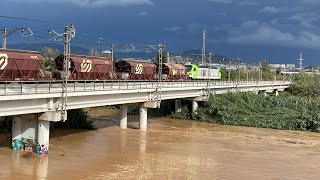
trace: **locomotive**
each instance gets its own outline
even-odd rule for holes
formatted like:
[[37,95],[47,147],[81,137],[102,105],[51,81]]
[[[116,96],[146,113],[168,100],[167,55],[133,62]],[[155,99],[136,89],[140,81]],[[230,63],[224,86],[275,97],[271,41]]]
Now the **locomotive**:
[[[158,72],[159,73],[158,67],[154,62],[146,61],[120,60],[113,65],[112,60],[107,58],[77,55],[70,55],[69,64],[67,65],[68,73],[68,79],[76,81],[81,80],[156,80],[160,78],[166,80],[176,80],[199,79],[221,79],[221,74],[220,69],[215,67],[202,66],[198,66],[194,64],[190,64],[182,65],[184,64],[162,63],[162,73],[159,78]],[[44,59],[40,52],[32,51],[16,50],[0,49],[0,81],[27,81],[62,80],[64,73],[64,55],[62,54],[55,58],[55,70],[51,72],[45,71],[42,64]]]

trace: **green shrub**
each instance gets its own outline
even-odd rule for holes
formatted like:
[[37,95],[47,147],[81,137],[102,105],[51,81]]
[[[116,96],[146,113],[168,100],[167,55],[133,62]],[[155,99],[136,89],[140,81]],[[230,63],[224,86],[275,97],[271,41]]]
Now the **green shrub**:
[[320,95],[320,75],[312,74],[311,75],[307,74],[301,73],[293,77],[293,84],[291,84],[289,88],[289,92],[293,95],[299,96],[316,97]]
[[63,122],[59,122],[53,123],[53,127],[56,128],[61,128],[78,129],[87,129],[92,130],[94,129],[93,125],[93,121],[89,120],[88,121],[88,117],[87,112],[81,109],[78,109],[74,110],[69,110],[68,112],[68,116],[67,121]]
[[190,115],[189,110],[187,106],[183,106],[181,109],[181,112],[176,112],[175,114],[173,111],[171,116],[174,118],[179,119],[190,119],[191,117],[191,113]]
[[262,95],[258,95],[251,93],[230,93],[228,94],[211,96],[204,106],[199,108],[198,113],[198,119],[202,121],[224,124],[228,125],[245,126],[290,130],[298,130],[320,132],[320,103],[316,100],[298,97],[277,97],[271,96],[265,97]]

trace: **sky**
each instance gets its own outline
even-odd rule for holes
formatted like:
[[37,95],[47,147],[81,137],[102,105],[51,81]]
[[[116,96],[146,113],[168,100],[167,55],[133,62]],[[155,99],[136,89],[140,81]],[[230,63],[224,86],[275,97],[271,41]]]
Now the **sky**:
[[[207,29],[207,51],[231,57],[239,57],[255,63],[265,58],[271,63],[296,63],[300,52],[304,53],[305,65],[320,65],[320,10],[320,0],[314,0],[183,0],[52,0],[2,0],[0,15],[45,20],[59,23],[41,23],[0,18],[0,26],[5,26],[11,29],[19,27],[31,27],[34,34],[33,41],[46,41],[40,38],[36,39],[36,35],[42,38],[44,30],[52,29],[58,31],[62,31],[65,24],[73,24],[76,29],[76,40],[83,42],[82,46],[105,46],[109,43],[124,44],[128,43],[156,45],[164,42],[168,51],[182,51],[202,47],[202,31]],[[15,34],[12,38],[13,42],[18,40],[20,35]],[[24,42],[32,41],[30,37],[23,37]]]

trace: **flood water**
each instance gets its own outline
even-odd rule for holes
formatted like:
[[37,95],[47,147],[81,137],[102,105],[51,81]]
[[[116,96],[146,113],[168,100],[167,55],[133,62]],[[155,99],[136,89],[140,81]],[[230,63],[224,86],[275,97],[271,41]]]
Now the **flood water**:
[[71,180],[75,179],[88,180],[121,179],[203,179],[269,179],[278,180],[286,179],[290,180],[313,179],[320,179],[320,134],[315,133],[287,131],[216,125],[205,123],[164,118],[150,119],[147,133],[141,133],[138,129],[137,116],[130,116],[129,129],[122,131],[117,125],[117,112],[101,110],[94,110],[92,117],[96,120],[95,124],[98,130],[92,131],[70,130],[61,130],[57,129],[51,132],[49,156],[41,156],[19,152],[12,152],[7,146],[0,146],[0,179],[34,179]]

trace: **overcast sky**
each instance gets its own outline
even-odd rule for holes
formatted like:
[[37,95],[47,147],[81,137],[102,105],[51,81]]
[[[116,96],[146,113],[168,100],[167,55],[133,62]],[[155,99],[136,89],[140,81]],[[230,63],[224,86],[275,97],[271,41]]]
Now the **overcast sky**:
[[[77,30],[77,38],[81,38],[88,42],[96,42],[99,38],[102,43],[112,42],[123,43],[146,42],[150,44],[164,42],[169,50],[174,51],[186,50],[193,48],[202,48],[202,30],[206,28],[208,36],[208,51],[233,57],[241,57],[256,61],[263,59],[267,59],[271,62],[297,63],[298,54],[302,51],[305,55],[306,64],[319,64],[318,59],[320,55],[320,10],[320,0],[314,0],[160,0],[59,0],[2,0],[1,6],[2,11],[0,15],[30,18],[74,24]],[[0,25],[9,27],[29,26],[40,32],[48,28],[62,30],[63,25],[15,21],[0,19]]]

